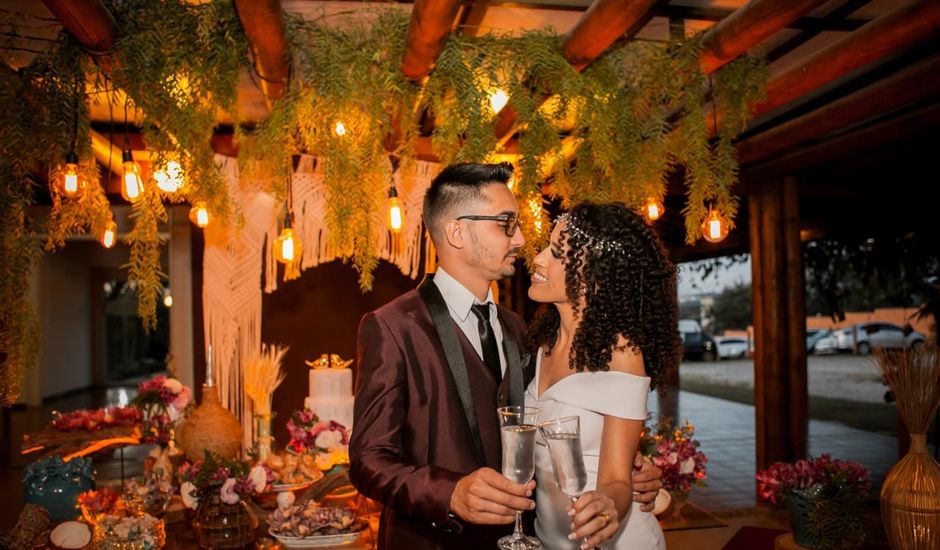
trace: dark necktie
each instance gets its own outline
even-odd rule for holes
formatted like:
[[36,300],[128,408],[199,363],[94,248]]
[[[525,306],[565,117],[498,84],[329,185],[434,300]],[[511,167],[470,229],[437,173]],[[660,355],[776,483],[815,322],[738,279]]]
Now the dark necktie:
[[502,379],[502,375],[496,337],[489,319],[489,304],[473,304],[472,309],[478,320],[478,330],[480,338],[484,362],[486,364],[498,385]]

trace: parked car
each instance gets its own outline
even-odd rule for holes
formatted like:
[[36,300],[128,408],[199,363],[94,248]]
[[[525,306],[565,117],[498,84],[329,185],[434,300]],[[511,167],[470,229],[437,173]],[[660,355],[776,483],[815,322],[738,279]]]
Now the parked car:
[[824,334],[816,339],[811,351],[808,345],[807,348],[809,354],[811,352],[818,355],[833,354],[839,353],[839,348],[838,331],[827,330]]
[[693,319],[681,319],[678,323],[679,332],[683,343],[684,355],[685,358],[709,361],[715,361],[718,357],[715,341],[711,336],[704,332],[698,321]]
[[857,340],[855,349],[859,355],[867,355],[874,349],[884,348],[893,349],[912,348],[923,344],[926,338],[922,333],[912,330],[906,331],[901,327],[892,323],[880,322],[868,322],[849,326],[837,332],[838,346],[839,351],[853,351],[853,331]]
[[814,353],[816,350],[816,345],[821,339],[832,336],[832,330],[823,328],[817,328],[815,329],[807,329],[806,345],[807,353]]
[[[736,359],[746,357],[748,350],[748,341],[747,337],[728,336],[714,338],[717,347],[718,355],[721,359]],[[751,344],[751,351],[753,354],[753,344]]]

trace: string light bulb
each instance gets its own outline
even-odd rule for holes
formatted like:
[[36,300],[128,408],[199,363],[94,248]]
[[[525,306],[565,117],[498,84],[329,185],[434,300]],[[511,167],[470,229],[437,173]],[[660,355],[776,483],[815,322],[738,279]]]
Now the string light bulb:
[[654,197],[649,197],[643,208],[643,216],[646,218],[648,222],[653,222],[659,219],[665,212],[664,206],[661,201]]
[[74,198],[81,194],[84,188],[80,181],[78,173],[78,159],[75,151],[71,151],[66,155],[60,189],[59,189],[62,194],[69,198]]
[[101,244],[106,248],[112,248],[116,242],[116,237],[117,227],[115,222],[112,220],[106,224],[105,229],[102,234],[100,240]]
[[298,261],[302,253],[302,243],[295,236],[292,228],[293,216],[289,211],[285,218],[284,225],[279,235],[274,243],[274,257],[276,261],[290,267]]
[[709,211],[701,227],[703,237],[706,241],[714,243],[720,242],[728,235],[729,229],[729,221],[721,215],[717,209],[712,208]]
[[208,226],[210,222],[210,216],[205,202],[201,201],[197,201],[192,204],[189,214],[189,217],[192,223],[201,228],[204,228]]
[[343,122],[339,121],[337,121],[335,127],[335,132],[337,136],[343,136],[345,135],[347,131],[345,126]]
[[122,158],[124,170],[123,181],[121,189],[121,194],[124,199],[130,202],[136,202],[142,195],[144,191],[143,183],[141,178],[139,165],[135,162],[131,150],[125,149],[122,153]]
[[509,96],[504,90],[497,88],[490,93],[489,100],[494,113],[499,113],[509,101]]
[[162,191],[168,194],[174,194],[182,188],[184,183],[182,168],[180,163],[175,160],[170,160],[161,169],[154,172],[153,177],[156,182],[158,188]]
[[173,304],[173,298],[169,288],[165,288],[163,295],[163,303],[166,308],[171,308]]
[[389,216],[389,228],[395,233],[399,233],[404,223],[404,215],[398,197],[397,189],[393,184],[389,189],[388,196],[389,200],[388,204],[389,208],[388,212]]

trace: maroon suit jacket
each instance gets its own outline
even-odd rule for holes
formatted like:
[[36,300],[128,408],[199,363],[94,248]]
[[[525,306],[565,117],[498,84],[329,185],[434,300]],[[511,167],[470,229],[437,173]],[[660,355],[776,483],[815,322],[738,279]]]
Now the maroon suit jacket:
[[[508,404],[508,375],[499,386],[460,329],[451,321],[460,341],[466,365],[486,463],[478,461],[458,392],[427,306],[416,289],[364,316],[359,327],[357,361],[359,371],[354,410],[354,428],[350,444],[350,480],[361,493],[383,504],[378,540],[379,549],[474,549],[495,547],[498,537],[511,533],[511,526],[482,526],[460,523],[449,516],[449,503],[457,480],[483,466],[501,470],[501,443],[496,408]],[[503,338],[521,342],[524,321],[508,309],[498,307]]]

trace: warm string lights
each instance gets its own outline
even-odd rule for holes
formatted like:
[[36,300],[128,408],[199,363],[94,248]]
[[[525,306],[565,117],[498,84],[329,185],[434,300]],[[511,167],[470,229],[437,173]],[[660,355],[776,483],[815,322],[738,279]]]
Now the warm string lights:
[[714,243],[720,242],[728,235],[730,222],[715,208],[710,208],[708,213],[701,227],[703,237],[706,241]]
[[130,147],[128,133],[127,106],[127,102],[125,99],[124,114],[124,147],[122,153],[123,173],[121,192],[122,197],[129,202],[135,202],[140,199],[144,191],[144,186],[140,174],[140,167],[134,160]]
[[654,197],[649,197],[642,210],[642,214],[646,219],[650,223],[654,222],[661,218],[665,211],[663,203],[658,199]]
[[283,227],[273,246],[273,256],[277,262],[285,265],[284,276],[284,282],[298,278],[300,274],[299,266],[302,253],[302,244],[294,234],[292,226],[293,221],[292,202],[292,168],[288,173],[287,188],[286,214]]
[[205,202],[201,201],[196,201],[191,206],[189,214],[189,218],[192,223],[201,228],[204,228],[208,226],[210,222],[210,216]]
[[101,244],[106,248],[112,248],[116,242],[116,236],[117,228],[116,223],[111,219],[106,225],[104,230],[100,238]]
[[74,198],[80,196],[85,187],[85,182],[79,178],[78,167],[79,160],[75,151],[77,139],[78,113],[77,99],[73,109],[72,136],[70,149],[65,158],[65,166],[61,170],[61,177],[59,184],[58,191],[67,198]]
[[404,224],[404,215],[398,197],[398,193],[395,185],[394,184],[389,188],[388,195],[389,200],[388,204],[389,226],[393,233],[399,233]]
[[334,130],[336,134],[336,135],[341,137],[346,135],[347,131],[346,127],[344,123],[340,121],[337,121]]

